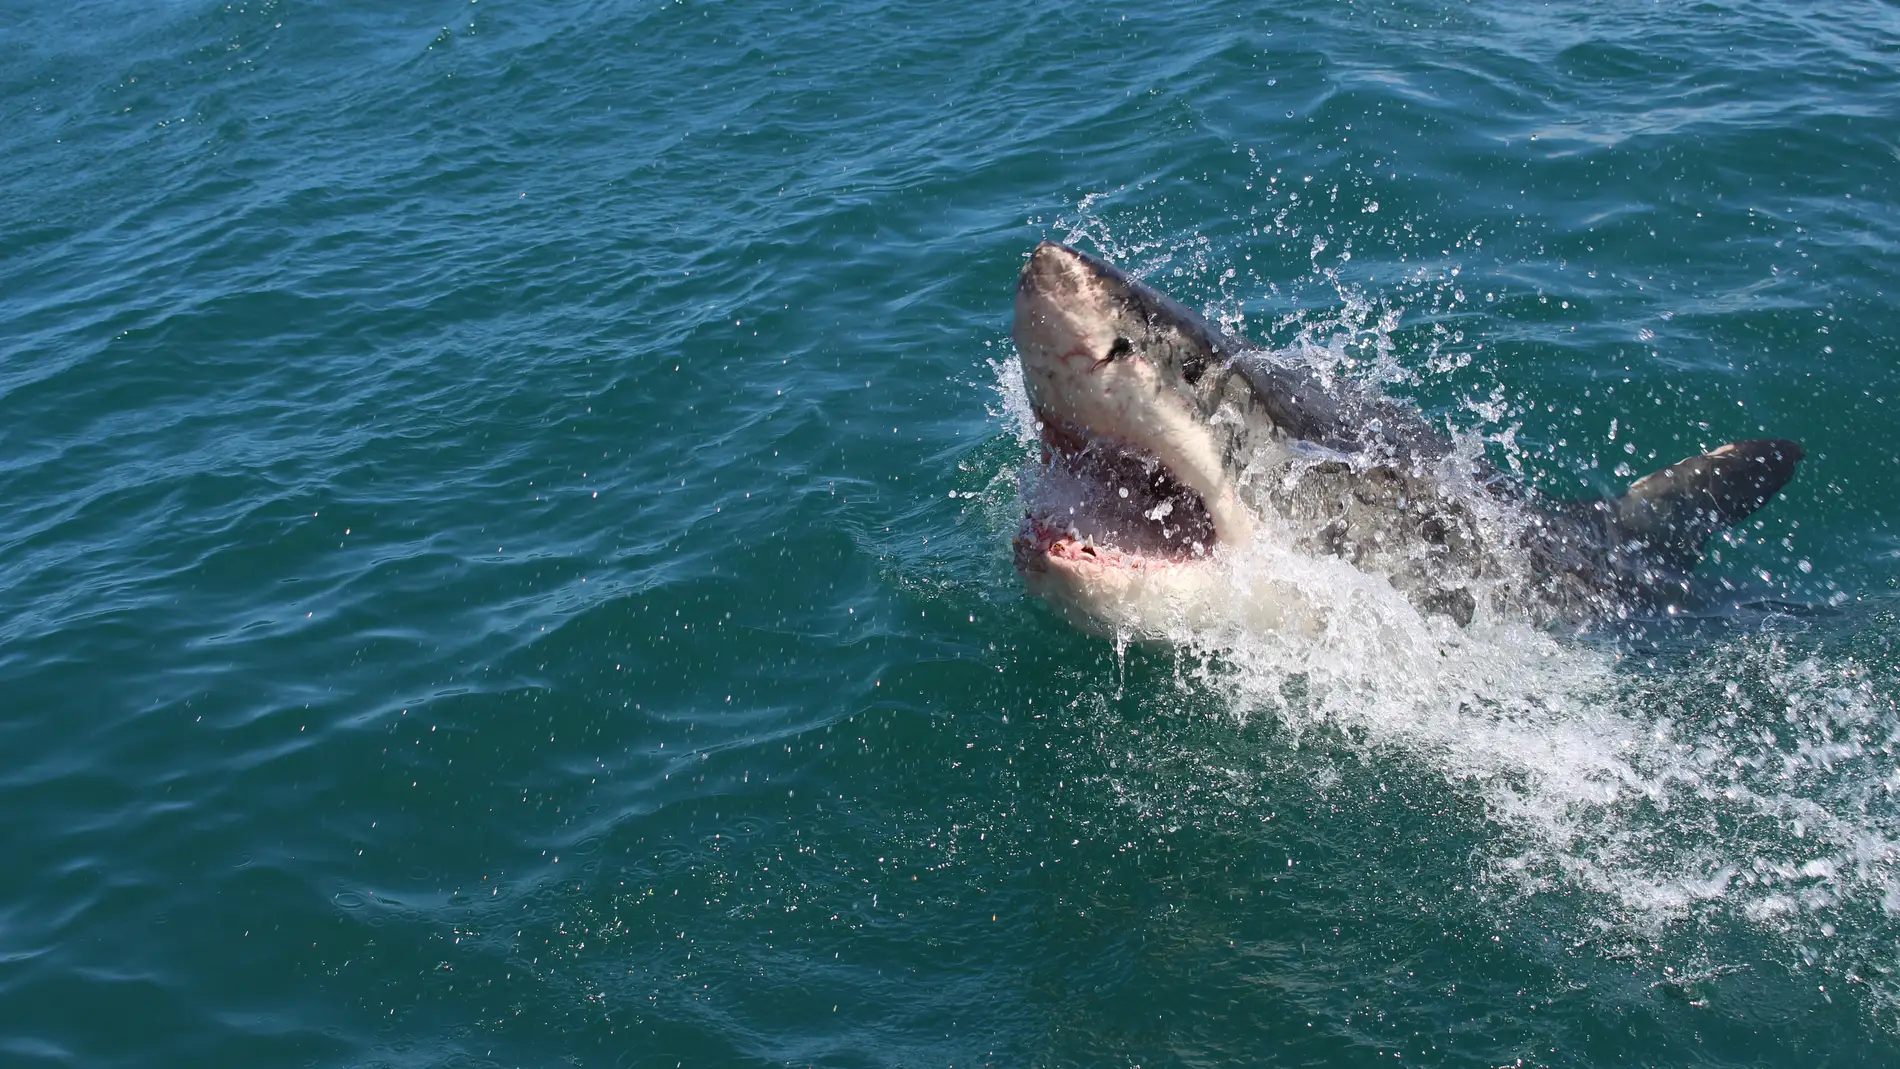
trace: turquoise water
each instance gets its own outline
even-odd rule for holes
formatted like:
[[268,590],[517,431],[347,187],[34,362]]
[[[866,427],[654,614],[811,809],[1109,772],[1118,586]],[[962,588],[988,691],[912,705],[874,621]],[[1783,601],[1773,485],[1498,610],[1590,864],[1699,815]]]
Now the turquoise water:
[[[1900,359],[1900,15],[1888,4],[1310,4],[1244,11],[1210,6],[632,3],[136,4],[6,4],[0,59],[0,1060],[15,1066],[919,1066],[1900,1064],[1900,617]],[[1326,346],[1558,492],[1596,491],[1731,437],[1791,436],[1809,451],[1796,483],[1706,569],[1720,596],[1699,616],[1611,634],[1549,635],[1498,619],[1452,635],[1377,598],[1321,642],[1262,635],[1136,648],[1080,636],[1022,595],[1008,557],[1026,444],[1007,328],[1015,270],[1040,238],[1076,241],[1272,343]]]

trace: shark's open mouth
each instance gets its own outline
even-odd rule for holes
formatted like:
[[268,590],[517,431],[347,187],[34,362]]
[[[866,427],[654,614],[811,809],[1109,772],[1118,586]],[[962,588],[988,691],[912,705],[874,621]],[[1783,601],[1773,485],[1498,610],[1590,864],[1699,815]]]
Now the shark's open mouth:
[[1216,545],[1215,523],[1202,497],[1179,480],[1160,459],[1083,428],[1061,423],[1038,411],[1045,462],[1027,495],[1025,520],[1016,542],[1017,561],[1026,568],[1044,567],[1049,560],[1107,568],[1186,563],[1206,558]]

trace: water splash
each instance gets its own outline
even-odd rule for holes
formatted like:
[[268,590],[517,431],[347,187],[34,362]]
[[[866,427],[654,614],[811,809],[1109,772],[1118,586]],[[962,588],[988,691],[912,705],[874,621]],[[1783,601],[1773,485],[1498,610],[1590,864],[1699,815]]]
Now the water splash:
[[[1682,625],[1593,639],[1553,634],[1507,614],[1484,614],[1467,629],[1419,612],[1384,580],[1286,548],[1269,522],[1256,542],[1226,555],[1221,586],[1237,602],[1289,587],[1321,608],[1315,627],[1265,629],[1246,613],[1185,623],[1168,639],[1194,656],[1185,674],[1192,686],[1217,695],[1237,724],[1268,717],[1291,743],[1326,739],[1306,757],[1316,780],[1342,756],[1430,769],[1447,793],[1476,798],[1490,844],[1472,860],[1472,891],[1511,908],[1562,900],[1580,944],[1653,959],[1669,984],[1691,976],[1697,991],[1751,965],[1712,959],[1707,933],[1727,930],[1789,969],[1812,969],[1857,986],[1883,1019],[1900,1010],[1900,961],[1890,937],[1900,904],[1900,773],[1893,770],[1900,739],[1900,679],[1888,617],[1759,615],[1738,627]],[[1325,240],[1313,240],[1308,277],[1284,288],[1331,298],[1280,311],[1260,337],[1321,372],[1375,384],[1458,385],[1463,447],[1487,449],[1521,472],[1531,451],[1519,438],[1528,406],[1495,385],[1473,391],[1471,370],[1482,343],[1440,323],[1402,346],[1396,339],[1408,308],[1431,315],[1466,302],[1458,269],[1414,272],[1389,293],[1370,295],[1345,279]],[[1153,215],[1114,212],[1114,194],[1091,194],[1057,228],[1179,296],[1178,275],[1215,294],[1206,311],[1235,331],[1246,328],[1245,303],[1232,296],[1235,274],[1200,238],[1170,243]],[[1035,438],[1017,360],[993,361],[1000,408],[1027,457]],[[1285,241],[1300,235],[1292,197],[1268,226]],[[1141,806],[1165,810],[1170,801],[1134,791]]]

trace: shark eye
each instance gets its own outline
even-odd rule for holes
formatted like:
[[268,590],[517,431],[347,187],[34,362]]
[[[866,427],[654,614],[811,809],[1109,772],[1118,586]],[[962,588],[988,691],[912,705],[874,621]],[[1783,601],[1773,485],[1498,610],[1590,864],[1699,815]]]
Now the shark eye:
[[1103,359],[1108,362],[1132,353],[1132,343],[1125,336],[1118,336],[1114,340]]
[[1210,355],[1191,347],[1180,353],[1181,370],[1184,377],[1190,384],[1197,384],[1211,364]]

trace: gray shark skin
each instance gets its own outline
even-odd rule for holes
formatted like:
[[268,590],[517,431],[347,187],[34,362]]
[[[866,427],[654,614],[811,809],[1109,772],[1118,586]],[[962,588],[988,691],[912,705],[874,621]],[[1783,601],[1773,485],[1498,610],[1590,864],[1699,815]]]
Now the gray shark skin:
[[1405,404],[1369,387],[1336,381],[1227,332],[1101,259],[1046,241],[1031,252],[1017,286],[1013,336],[1045,447],[1014,550],[1028,587],[1089,631],[1158,637],[1243,595],[1264,603],[1244,614],[1258,626],[1311,629],[1324,622],[1285,589],[1236,591],[1220,563],[1259,534],[1385,579],[1419,609],[1467,625],[1481,609],[1521,612],[1540,625],[1585,625],[1603,618],[1658,610],[1690,599],[1689,578],[1709,537],[1764,506],[1792,476],[1803,450],[1791,440],[1765,439],[1731,443],[1643,477],[1619,497],[1588,501],[1549,500],[1518,483]]

